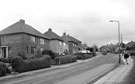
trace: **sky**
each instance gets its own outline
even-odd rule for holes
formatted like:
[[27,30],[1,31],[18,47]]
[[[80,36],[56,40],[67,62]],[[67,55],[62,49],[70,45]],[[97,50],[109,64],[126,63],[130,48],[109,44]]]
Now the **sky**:
[[105,44],[116,43],[118,42],[118,26],[117,22],[108,22],[111,20],[116,20],[120,21],[120,31],[123,37],[123,42],[135,41],[135,0],[0,0],[0,30],[1,30],[13,24],[21,19],[24,19],[26,23],[30,25],[42,33],[47,32],[48,28],[52,28],[52,32],[53,31],[59,35],[62,36],[64,32],[78,39],[84,43],[88,44],[89,46],[96,45],[100,46]]

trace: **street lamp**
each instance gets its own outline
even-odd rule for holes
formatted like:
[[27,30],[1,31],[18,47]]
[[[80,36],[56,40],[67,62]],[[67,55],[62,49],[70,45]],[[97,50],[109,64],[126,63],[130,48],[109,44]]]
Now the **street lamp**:
[[119,53],[118,51],[119,55],[119,63],[121,63],[121,59],[120,52],[120,22],[117,20],[110,20],[110,22],[117,22],[118,24],[118,41]]

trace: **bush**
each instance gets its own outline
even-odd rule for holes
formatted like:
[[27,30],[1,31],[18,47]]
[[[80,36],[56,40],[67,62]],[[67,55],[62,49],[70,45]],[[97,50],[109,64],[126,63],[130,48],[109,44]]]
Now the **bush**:
[[47,55],[51,56],[51,59],[55,59],[56,55],[53,51],[44,49],[42,52],[43,55]]
[[17,56],[19,56],[23,58],[25,61],[26,57],[24,52],[20,52],[20,54],[19,52]]
[[30,71],[39,69],[51,67],[51,60],[50,56],[46,55],[44,55],[44,56],[40,58],[36,58],[27,60],[24,60],[24,63],[25,71]]
[[6,74],[6,72],[7,68],[5,63],[4,62],[0,62],[0,76],[5,76]]
[[77,56],[72,56],[72,62],[76,62],[77,60]]
[[0,58],[0,62],[9,63],[9,60],[4,58]]
[[88,59],[92,57],[92,55],[90,54],[84,54],[83,56],[85,57],[82,59]]
[[76,53],[77,59],[82,60],[83,60],[93,57],[92,54],[79,53],[77,55]]
[[65,55],[67,56],[63,56],[59,57],[61,56],[55,58],[56,64],[56,65],[60,64],[64,64],[68,63],[75,62],[77,61],[77,57],[75,56]]
[[15,57],[10,57],[10,60],[9,58],[12,68],[13,68],[15,72],[20,72],[18,73],[23,72],[24,68],[23,58],[19,56],[13,56]]
[[35,54],[35,57],[38,58],[42,57],[42,53],[40,49],[37,49],[34,54]]
[[13,58],[12,57],[11,64],[12,66],[15,71],[21,73],[22,72],[35,70],[44,68],[51,67],[51,60],[50,56],[47,55],[46,57],[44,54],[44,56],[40,58],[36,58],[32,59],[23,60],[21,57],[17,56]]

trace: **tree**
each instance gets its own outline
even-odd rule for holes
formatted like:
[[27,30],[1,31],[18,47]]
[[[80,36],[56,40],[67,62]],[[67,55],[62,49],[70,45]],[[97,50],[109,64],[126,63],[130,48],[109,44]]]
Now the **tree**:
[[98,49],[97,45],[93,45],[93,48],[96,53],[98,50]]
[[89,47],[85,49],[88,50],[91,52],[95,51],[94,50],[93,47]]

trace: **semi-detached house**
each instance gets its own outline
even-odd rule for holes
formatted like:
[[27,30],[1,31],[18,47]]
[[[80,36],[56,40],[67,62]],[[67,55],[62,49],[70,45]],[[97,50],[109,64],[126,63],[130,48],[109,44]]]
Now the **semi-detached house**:
[[68,42],[68,45],[69,53],[72,54],[78,53],[79,50],[81,50],[81,41],[80,41],[77,39],[71,36],[67,35],[65,34],[67,33],[63,33],[62,39],[63,37],[64,41]]
[[[64,41],[61,37],[54,32],[53,32],[51,28],[49,28],[47,32],[44,33],[44,35],[48,37],[50,40],[50,49],[55,53],[59,54],[60,55],[64,53],[66,51],[65,46],[67,46],[67,43],[65,42]],[[67,51],[68,51],[68,50],[67,49]]]
[[19,54],[20,53],[22,53],[26,55],[24,56],[29,56],[29,55],[34,53],[36,49],[41,49],[41,50],[45,49],[49,49],[49,38],[42,34],[31,26],[25,23],[25,20],[22,20],[21,18],[21,20],[6,28],[1,31],[0,32],[0,57],[7,58],[9,56],[15,56]]

